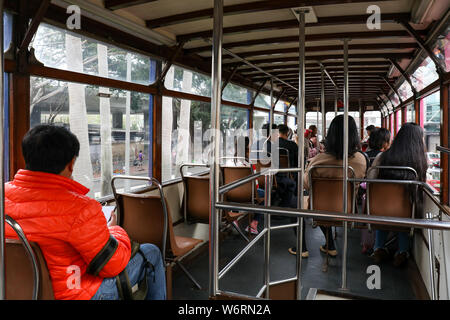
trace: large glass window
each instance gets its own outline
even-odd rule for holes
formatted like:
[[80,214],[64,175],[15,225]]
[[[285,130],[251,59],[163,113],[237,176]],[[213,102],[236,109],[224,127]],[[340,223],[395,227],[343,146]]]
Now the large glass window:
[[406,119],[407,122],[415,122],[415,113],[414,104],[409,104],[406,108],[407,112]]
[[154,81],[150,76],[151,60],[149,57],[122,49],[118,47],[91,39],[45,23],[41,23],[30,46],[34,48],[36,58],[46,66],[71,71],[119,80],[148,85]]
[[400,103],[400,101],[397,95],[394,93],[390,98],[390,99],[392,102],[394,106],[395,107],[399,105]]
[[[211,97],[211,78],[203,74],[191,71],[175,65],[173,65],[169,70],[166,75],[164,84],[167,89],[177,91],[198,95],[202,96]],[[230,89],[226,92],[228,93]]]
[[275,106],[275,111],[285,112],[285,110],[289,104],[290,103],[284,102],[286,101],[279,100]]
[[249,104],[251,101],[251,91],[245,88],[229,83],[225,88],[223,92],[222,99],[224,100],[245,104]]
[[297,118],[292,116],[288,116],[287,119],[287,123],[288,127],[294,131],[297,127]]
[[274,123],[278,125],[280,124],[284,124],[284,115],[276,114],[274,114]]
[[436,146],[440,145],[440,92],[438,91],[430,95],[421,99],[421,106],[424,110],[424,124],[423,124],[427,154],[428,165],[427,176],[427,182],[438,191],[440,191],[440,153],[436,150]]
[[395,133],[397,133],[398,132],[400,128],[402,123],[401,122],[401,110],[397,110],[395,113],[396,124],[395,129]]
[[255,101],[254,105],[257,107],[270,109],[271,105],[270,97],[271,96],[260,93],[255,100]]
[[403,101],[407,100],[408,98],[412,97],[413,94],[412,89],[408,82],[408,81],[405,80],[401,85],[398,90],[399,93]]
[[[180,166],[184,163],[208,163],[211,139],[211,106],[209,102],[204,102],[168,97],[163,97],[163,106],[162,121],[164,124],[162,131],[162,181],[172,180],[180,177]],[[221,110],[220,130],[221,134],[221,156],[234,156],[235,152],[234,137],[240,129],[239,135],[247,135],[248,123],[248,110],[246,109],[222,105]],[[205,170],[205,167],[187,168],[188,174]]]
[[434,54],[438,59],[442,67],[448,72],[450,71],[450,25],[448,25],[438,37],[433,47],[433,52]]
[[265,123],[269,123],[270,119],[269,118],[269,112],[254,110],[253,115],[253,131],[254,135],[253,137],[253,141],[257,141],[257,140],[261,139],[260,132],[262,128]]
[[420,91],[438,79],[439,77],[436,71],[436,67],[434,63],[431,58],[427,56],[420,65],[411,76],[411,79],[416,91]]
[[[48,79],[36,77],[32,77],[30,81],[30,127],[40,124],[49,124],[66,127],[75,134],[80,142],[80,154],[76,161],[73,175],[75,180],[86,186],[90,189],[89,196],[97,199],[112,195],[111,180],[112,176],[121,174],[147,176],[152,165],[150,156],[151,146],[149,139],[150,126],[149,113],[151,102],[151,96],[147,94]],[[143,182],[134,182],[119,180],[116,185],[117,188],[135,189],[143,186]]]

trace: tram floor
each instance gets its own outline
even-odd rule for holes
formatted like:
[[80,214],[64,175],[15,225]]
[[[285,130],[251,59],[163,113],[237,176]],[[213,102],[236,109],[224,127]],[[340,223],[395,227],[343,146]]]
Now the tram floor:
[[[373,271],[368,271],[368,267],[375,264],[371,257],[361,252],[361,230],[348,228],[347,289],[346,293],[362,298],[392,300],[404,300],[417,299],[413,286],[409,267],[398,268],[393,266],[392,260],[387,261],[380,265],[380,289],[375,288],[369,289],[367,283],[373,283],[372,279]],[[318,248],[325,243],[325,238],[320,228],[313,228],[310,219],[305,219],[306,227],[306,242],[310,257],[302,259],[302,299],[306,299],[310,287],[339,293],[341,287],[342,271],[343,228],[337,228],[336,248],[338,252],[337,258],[329,258],[328,272],[323,272],[322,267],[326,257]],[[262,237],[219,282],[219,289],[240,294],[255,296],[263,286],[264,242]],[[292,228],[271,231],[270,264],[270,281],[274,281],[292,278],[296,276],[296,257],[288,252],[288,248],[296,245],[296,237]],[[186,276],[179,272],[173,275],[173,300],[201,300],[208,299],[209,267],[208,251],[207,250],[185,265],[202,287],[201,291],[194,288]],[[221,241],[219,252],[219,271],[225,266],[248,244],[233,229],[233,233]],[[272,225],[286,224],[290,223],[290,218],[272,219]],[[242,229],[246,226],[244,218],[241,223]]]

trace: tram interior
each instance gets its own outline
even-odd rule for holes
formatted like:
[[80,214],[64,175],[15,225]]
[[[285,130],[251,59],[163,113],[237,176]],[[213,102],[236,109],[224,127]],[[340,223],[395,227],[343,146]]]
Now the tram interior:
[[[24,133],[35,125],[46,123],[67,127],[79,137],[81,148],[73,178],[90,189],[89,196],[104,204],[115,205],[110,177],[124,175],[156,178],[162,184],[175,235],[202,240],[182,261],[184,266],[202,288],[198,289],[176,264],[173,269],[170,297],[176,300],[210,299],[210,222],[190,222],[185,212],[186,184],[179,171],[183,164],[195,164],[184,171],[185,176],[206,176],[209,169],[202,166],[209,161],[211,146],[208,131],[212,125],[211,104],[213,79],[211,75],[214,33],[213,0],[179,1],[84,0],[26,1],[5,1],[4,25],[5,77],[4,81],[7,143],[6,180],[10,180],[24,164],[19,145]],[[344,111],[344,88],[345,84],[343,39],[348,39],[348,114],[355,119],[361,140],[367,139],[366,126],[386,127],[394,138],[404,122],[415,122],[424,129],[428,160],[427,182],[442,207],[424,196],[424,211],[450,224],[450,218],[442,209],[449,209],[448,155],[438,147],[448,147],[448,100],[450,61],[450,0],[348,1],[224,0],[221,100],[220,114],[221,152],[224,166],[236,166],[235,134],[249,136],[252,143],[260,139],[262,126],[267,123],[286,124],[293,130],[297,129],[299,110],[299,49],[305,48],[304,126],[317,125],[319,140],[324,138],[332,120]],[[329,258],[326,272],[322,269],[326,256],[318,248],[324,241],[323,235],[310,218],[304,218],[309,258],[302,258],[302,290],[300,299],[382,299],[387,300],[450,299],[448,231],[434,230],[431,239],[434,250],[433,276],[430,271],[430,232],[415,227],[410,256],[405,267],[397,268],[390,263],[381,264],[381,287],[376,289],[367,284],[373,260],[367,252],[361,252],[361,230],[348,223],[347,290],[341,290],[344,239],[342,227],[333,228],[338,255]],[[217,282],[220,290],[255,298],[264,284],[265,243],[262,238]],[[219,224],[218,269],[224,268],[257,236],[244,231],[251,221],[246,213]],[[276,281],[296,277],[296,256],[287,251],[298,241],[293,227],[271,231],[270,248],[270,280]],[[117,180],[118,192],[157,193],[141,181]],[[66,9],[70,4],[81,8],[81,26],[70,29]],[[305,10],[305,43],[299,43],[299,11]],[[272,214],[272,226],[292,224],[289,217]],[[198,200],[209,206],[209,191],[206,187]],[[257,231],[262,232],[265,223],[260,223]],[[358,213],[363,212],[362,204],[357,204]]]

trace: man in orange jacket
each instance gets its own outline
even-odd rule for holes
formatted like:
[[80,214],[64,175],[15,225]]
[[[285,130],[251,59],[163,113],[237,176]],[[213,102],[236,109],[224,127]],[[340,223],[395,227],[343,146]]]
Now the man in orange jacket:
[[[165,272],[160,250],[152,244],[141,244],[141,253],[135,255],[130,261],[131,251],[130,239],[124,229],[116,225],[115,212],[108,224],[102,211],[101,205],[95,200],[86,196],[89,190],[71,178],[74,166],[80,147],[77,137],[62,126],[39,125],[30,130],[25,136],[22,142],[22,149],[27,169],[18,171],[13,181],[5,184],[5,212],[20,224],[29,240],[38,243],[45,258],[51,278],[55,299],[100,299],[111,300],[120,299],[116,283],[116,276],[126,269],[132,288],[147,276],[148,287],[146,299],[166,299]],[[6,224],[6,238],[18,238],[14,231]],[[148,268],[145,259],[152,267]]]

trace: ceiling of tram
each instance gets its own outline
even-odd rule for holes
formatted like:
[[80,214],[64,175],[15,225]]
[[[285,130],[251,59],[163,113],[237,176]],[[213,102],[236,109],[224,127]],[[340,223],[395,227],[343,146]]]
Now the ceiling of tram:
[[[393,86],[400,75],[399,71],[392,67],[392,60],[396,61],[403,69],[407,68],[420,48],[417,42],[399,21],[407,21],[425,41],[435,22],[443,17],[450,6],[450,1],[412,0],[381,1],[345,0],[302,1],[284,0],[224,0],[224,26],[223,47],[263,69],[272,75],[294,86],[298,85],[296,70],[298,63],[298,23],[294,8],[300,5],[313,6],[306,22],[306,75],[307,101],[314,102],[320,95],[320,68],[316,61],[321,61],[338,86],[342,88],[343,62],[343,37],[350,37],[349,48],[349,71],[351,100],[375,101],[377,94],[389,93],[390,87],[381,77],[387,77]],[[213,0],[208,0],[88,0],[96,4],[174,40],[177,45],[182,45],[184,56],[194,56],[207,62],[211,61],[212,12]],[[260,83],[268,76],[235,58],[224,49],[223,56],[223,67],[229,71],[236,69],[235,80],[244,78],[253,82]],[[374,5],[381,10],[381,28],[372,30],[368,28],[369,7]],[[326,77],[327,95],[334,95],[334,90],[330,80]],[[287,87],[286,96],[295,97],[295,90]],[[284,84],[275,80],[277,90],[282,91]]]

